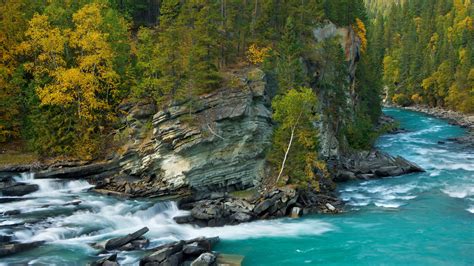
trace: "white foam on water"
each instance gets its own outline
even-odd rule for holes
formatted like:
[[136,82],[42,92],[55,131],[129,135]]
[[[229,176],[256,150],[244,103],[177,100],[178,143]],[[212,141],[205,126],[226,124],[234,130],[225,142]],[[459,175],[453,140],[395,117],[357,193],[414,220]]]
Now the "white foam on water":
[[474,196],[474,186],[462,186],[464,187],[458,186],[460,187],[451,187],[444,189],[440,190],[444,193],[451,197],[456,198],[464,198],[472,196]]
[[467,209],[465,210],[469,211],[467,212],[474,213],[474,206],[471,206]]
[[374,205],[378,207],[389,208],[398,208],[403,205],[402,203],[390,202],[383,202],[377,201],[373,204],[376,204]]

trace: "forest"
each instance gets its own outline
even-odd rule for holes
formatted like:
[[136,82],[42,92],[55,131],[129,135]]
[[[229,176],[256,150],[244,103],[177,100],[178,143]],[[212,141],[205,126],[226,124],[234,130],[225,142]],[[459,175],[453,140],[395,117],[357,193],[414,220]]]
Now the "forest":
[[[293,139],[294,124],[288,118],[304,119],[298,125],[301,129],[295,141],[297,146],[293,161],[296,176],[305,176],[305,167],[321,168],[317,152],[317,133],[310,128],[316,118],[310,115],[314,110],[305,104],[317,105],[316,93],[330,99],[325,108],[327,113],[338,113],[334,120],[345,120],[342,135],[353,149],[369,148],[377,135],[374,127],[381,113],[381,96],[385,87],[386,101],[400,105],[423,104],[448,108],[464,112],[473,112],[474,94],[473,46],[468,44],[474,39],[472,15],[473,9],[469,0],[409,0],[405,1],[293,0],[282,1],[260,0],[222,0],[218,1],[198,0],[139,0],[57,0],[53,1],[1,0],[0,8],[0,143],[19,142],[24,149],[46,156],[62,156],[89,159],[99,158],[106,147],[106,138],[119,127],[120,104],[150,99],[161,109],[180,102],[193,103],[193,99],[221,88],[228,82],[226,73],[233,69],[255,66],[261,68],[277,90],[273,105],[275,118],[280,126],[275,132],[272,162],[279,166],[289,138]],[[361,57],[357,67],[355,89],[358,99],[355,113],[348,112],[345,99],[347,92],[347,67],[342,50],[335,40],[328,40],[319,45],[324,55],[314,53],[312,30],[330,21],[339,27],[351,27],[361,40]],[[305,58],[314,57],[332,70],[315,85],[306,72]]]
[[[440,107],[466,113],[474,113],[474,48],[472,44],[474,39],[473,8],[472,1],[466,0],[432,0],[428,1],[408,0],[385,9],[377,9],[373,24],[373,31],[379,40],[378,45],[373,52],[383,56],[383,81],[386,86],[386,100],[404,106],[415,104],[421,104],[433,107]],[[374,1],[373,6],[375,7],[381,4]]]

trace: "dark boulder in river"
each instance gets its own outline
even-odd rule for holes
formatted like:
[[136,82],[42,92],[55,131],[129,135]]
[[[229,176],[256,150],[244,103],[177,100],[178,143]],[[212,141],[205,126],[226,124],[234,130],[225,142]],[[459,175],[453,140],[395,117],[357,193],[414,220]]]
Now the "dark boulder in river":
[[0,192],[5,196],[21,196],[37,191],[39,188],[39,186],[35,184],[16,183],[15,185],[1,189]]
[[16,182],[13,177],[7,176],[9,177],[0,177],[0,189],[2,189],[8,187],[13,186]]
[[[140,260],[140,266],[161,265],[214,265],[216,256],[211,253],[212,247],[219,241],[219,237],[209,238],[201,237],[195,239],[184,241],[183,240],[166,244],[153,249],[153,253],[146,256]],[[201,258],[205,254],[210,254],[214,259],[209,260],[207,255]],[[205,264],[206,261],[210,261],[212,263]]]
[[105,245],[105,249],[108,250],[112,250],[120,248],[123,246],[128,244],[133,241],[138,239],[150,230],[146,227],[143,228],[133,233],[123,237],[114,238],[107,241]]
[[339,159],[339,160],[328,163],[332,166],[334,174],[334,180],[338,182],[343,182],[356,179],[362,179],[379,178],[391,176],[395,176],[418,172],[425,172],[422,168],[414,163],[410,162],[402,157],[398,156],[395,157],[381,151],[373,150],[375,151],[364,151],[354,152]]
[[21,252],[23,252],[37,247],[44,243],[44,241],[35,241],[37,242],[23,243],[12,243],[0,245],[0,257],[8,256],[14,254]]

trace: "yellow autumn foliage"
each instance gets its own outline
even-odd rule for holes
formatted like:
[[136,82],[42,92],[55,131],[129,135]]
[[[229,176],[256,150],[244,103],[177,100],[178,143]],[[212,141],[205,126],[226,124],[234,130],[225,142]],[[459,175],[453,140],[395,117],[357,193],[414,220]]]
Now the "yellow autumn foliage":
[[248,49],[247,54],[247,58],[250,63],[254,64],[254,65],[263,63],[266,58],[270,55],[271,47],[260,47],[255,44],[252,44]]
[[368,43],[366,34],[367,34],[366,28],[364,23],[358,18],[356,18],[356,21],[354,26],[353,24],[353,29],[360,40],[361,42],[361,49],[360,47],[361,52],[365,52],[367,48]]

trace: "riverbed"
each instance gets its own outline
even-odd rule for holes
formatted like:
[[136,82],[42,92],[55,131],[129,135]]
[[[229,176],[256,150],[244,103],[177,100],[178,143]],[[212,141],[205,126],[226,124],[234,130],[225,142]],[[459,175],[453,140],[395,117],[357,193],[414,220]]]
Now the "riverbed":
[[[297,219],[284,219],[256,222],[218,228],[198,228],[188,225],[177,225],[171,217],[186,214],[176,208],[176,203],[147,200],[123,200],[87,192],[91,185],[84,181],[35,180],[31,174],[14,177],[19,181],[38,184],[40,188],[37,192],[24,196],[21,201],[0,204],[0,211],[20,210],[21,214],[0,218],[0,234],[11,234],[17,240],[26,242],[44,240],[45,244],[39,248],[13,256],[0,259],[0,264],[27,263],[38,265],[82,265],[95,260],[97,251],[89,244],[132,232],[146,226],[151,229],[146,235],[151,241],[152,246],[179,239],[188,239],[199,236],[218,236],[222,239],[216,251],[245,255],[244,265],[469,265],[474,265],[474,151],[465,149],[455,143],[445,140],[466,134],[465,130],[441,120],[411,111],[389,108],[384,112],[399,120],[406,133],[382,136],[376,144],[378,148],[394,155],[400,155],[420,165],[427,172],[376,180],[350,182],[339,186],[340,196],[347,204],[345,213],[337,215],[315,215]],[[137,264],[142,252],[121,252],[118,257],[120,264]],[[82,201],[79,205],[67,204],[75,201]]]

